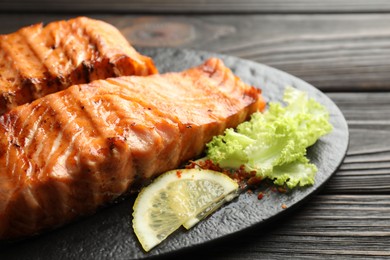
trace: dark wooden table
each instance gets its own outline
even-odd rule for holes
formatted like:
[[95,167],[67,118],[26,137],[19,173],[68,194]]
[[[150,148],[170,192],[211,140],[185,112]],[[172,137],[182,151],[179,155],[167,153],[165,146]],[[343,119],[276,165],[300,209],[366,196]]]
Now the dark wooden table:
[[390,257],[390,2],[381,0],[370,1],[348,0],[333,1],[303,0],[295,4],[285,0],[206,1],[186,0],[157,1],[85,0],[39,1],[0,1],[0,33],[8,33],[26,25],[83,15],[102,19],[118,27],[135,47],[168,47],[189,48],[228,54],[252,60],[278,68],[303,79],[325,92],[340,108],[348,121],[350,136],[350,144],[344,163],[322,191],[297,210],[266,228],[256,229],[178,255],[179,259],[187,257],[218,259],[264,259],[307,258],[311,259],[356,258],[364,259],[375,258],[381,259]]

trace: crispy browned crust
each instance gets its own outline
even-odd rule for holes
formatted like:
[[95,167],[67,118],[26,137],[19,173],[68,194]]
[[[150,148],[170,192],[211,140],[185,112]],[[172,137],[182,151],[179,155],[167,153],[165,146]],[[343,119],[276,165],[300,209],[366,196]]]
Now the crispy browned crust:
[[126,75],[148,75],[157,73],[157,69],[150,58],[140,54],[128,43],[124,37],[115,27],[102,21],[81,17],[65,21],[58,21],[50,23],[44,27],[41,23],[22,28],[16,32],[6,35],[0,35],[0,114],[16,106],[29,102],[46,95],[66,88],[75,84],[87,83],[93,80]]

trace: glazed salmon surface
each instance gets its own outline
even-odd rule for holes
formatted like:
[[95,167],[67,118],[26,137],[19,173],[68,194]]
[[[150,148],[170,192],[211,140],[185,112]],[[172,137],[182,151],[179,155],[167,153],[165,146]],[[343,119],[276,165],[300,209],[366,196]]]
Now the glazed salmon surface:
[[50,22],[45,28],[42,24],[37,24],[23,28],[13,33],[6,35],[0,35],[0,114],[14,107],[66,88],[75,84],[87,83],[93,80],[117,76],[132,75],[146,75],[158,73],[151,59],[138,53],[115,27],[102,21],[81,17],[65,21]]
[[254,112],[263,109],[265,105],[259,90],[244,83],[238,78],[218,59],[213,58],[198,67],[179,73],[170,73],[161,75],[120,77],[94,81],[88,84],[75,85],[63,91],[48,95],[33,102],[16,108],[0,116],[0,238],[5,239],[32,235],[64,224],[79,216],[93,213],[101,206],[130,191],[135,191],[143,184],[164,172],[178,167],[187,160],[201,155],[206,143],[215,135],[220,134],[228,127],[234,127],[245,120]]

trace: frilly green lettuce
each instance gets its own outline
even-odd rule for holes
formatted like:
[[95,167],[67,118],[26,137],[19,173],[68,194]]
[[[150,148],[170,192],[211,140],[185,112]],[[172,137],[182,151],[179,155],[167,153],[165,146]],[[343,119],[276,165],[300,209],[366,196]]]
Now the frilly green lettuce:
[[274,102],[270,103],[267,111],[263,113],[257,112],[253,114],[250,120],[239,125],[236,130],[230,129],[225,130],[224,134],[213,138],[211,142],[207,144],[207,157],[224,168],[238,168],[243,164],[248,171],[256,171],[257,176],[272,179],[276,185],[287,185],[290,189],[298,186],[313,185],[317,169],[306,157],[306,148],[312,145],[322,136],[332,131],[332,126],[329,122],[329,114],[326,108],[313,99],[308,98],[307,94],[292,87],[286,87],[283,99],[286,105]]

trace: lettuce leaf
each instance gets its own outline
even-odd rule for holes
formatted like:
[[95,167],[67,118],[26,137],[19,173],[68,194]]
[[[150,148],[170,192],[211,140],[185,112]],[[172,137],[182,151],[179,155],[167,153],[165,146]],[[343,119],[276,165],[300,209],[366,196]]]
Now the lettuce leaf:
[[313,164],[309,163],[309,161],[306,157],[302,157],[297,160],[293,162],[281,165],[274,167],[273,172],[267,177],[273,180],[275,184],[280,185],[287,185],[287,187],[291,189],[297,186],[313,185],[315,177],[317,171],[317,167]]
[[269,103],[269,109],[263,113],[257,112],[253,114],[250,120],[239,125],[236,129],[226,129],[223,135],[217,136],[207,145],[207,157],[222,167],[229,168],[238,168],[243,164],[248,171],[256,171],[257,176],[272,179],[276,185],[287,185],[290,189],[298,186],[313,185],[317,168],[305,157],[307,147],[311,146],[322,136],[332,131],[332,126],[329,122],[329,114],[325,107],[307,96],[307,93],[288,86],[285,90],[283,99],[285,105],[275,102]]

